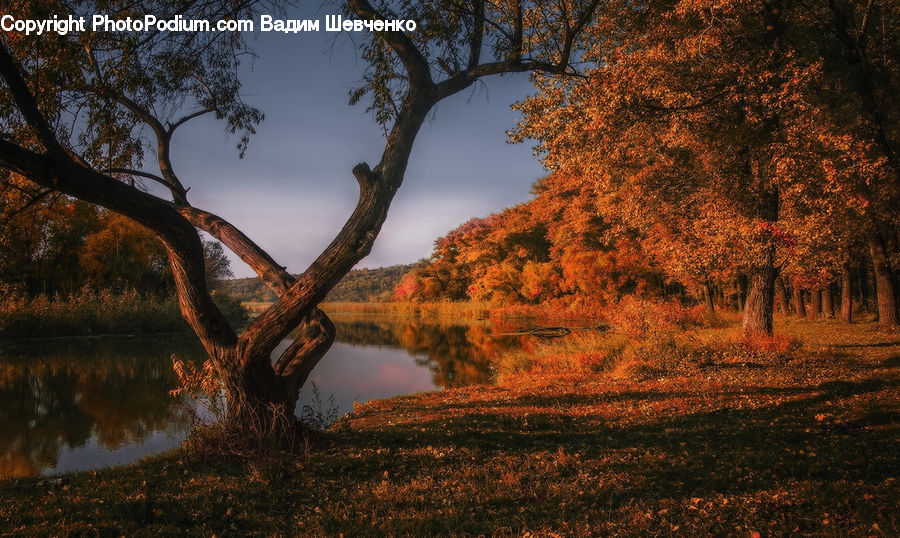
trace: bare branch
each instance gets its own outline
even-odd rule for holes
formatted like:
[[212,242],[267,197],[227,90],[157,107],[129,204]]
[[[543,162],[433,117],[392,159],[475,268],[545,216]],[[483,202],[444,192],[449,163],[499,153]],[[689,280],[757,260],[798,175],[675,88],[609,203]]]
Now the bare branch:
[[215,111],[215,108],[210,107],[195,112],[187,115],[181,118],[170,125],[166,133],[171,137],[174,131],[179,127],[185,123],[191,120],[201,116]]
[[485,23],[485,0],[475,0],[475,7],[473,15],[474,23],[470,38],[470,52],[468,62],[467,69],[474,69],[480,62]]
[[523,44],[523,21],[524,17],[523,12],[523,8],[520,0],[514,0],[514,7],[515,11],[514,18],[514,31],[512,41],[512,52],[511,59],[515,61],[521,61]]
[[45,189],[31,196],[31,197],[28,201],[18,208],[7,214],[0,221],[0,226],[4,226],[19,214],[23,212],[32,206],[35,205],[52,193],[53,191],[49,189]]
[[567,68],[567,64],[557,64],[541,61],[525,59],[512,59],[510,60],[487,63],[479,65],[474,68],[463,71],[437,84],[435,98],[440,100],[466,89],[479,79],[486,76],[509,73],[516,73],[536,71],[554,74],[563,74]]
[[163,178],[154,174],[137,170],[122,168],[112,168],[110,169],[106,169],[101,171],[102,174],[123,174],[137,176],[152,180],[159,183],[168,188],[172,186]]

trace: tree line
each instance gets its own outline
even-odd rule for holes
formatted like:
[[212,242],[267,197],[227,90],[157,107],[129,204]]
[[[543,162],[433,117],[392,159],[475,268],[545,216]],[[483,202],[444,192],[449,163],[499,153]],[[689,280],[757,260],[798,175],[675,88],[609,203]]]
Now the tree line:
[[[900,169],[896,148],[900,129],[900,5],[891,1],[845,2],[793,2],[788,0],[701,2],[605,2],[588,31],[581,61],[590,66],[578,77],[534,76],[538,92],[517,105],[524,118],[511,134],[513,141],[533,140],[550,175],[536,186],[535,200],[484,220],[472,221],[438,241],[430,266],[420,273],[418,293],[442,293],[451,297],[484,295],[537,301],[562,294],[591,294],[578,278],[602,280],[622,276],[611,256],[634,257],[636,271],[628,285],[634,288],[660,280],[638,276],[654,270],[705,298],[710,308],[730,294],[744,308],[744,331],[771,333],[776,300],[786,310],[788,288],[798,312],[805,312],[804,294],[814,312],[831,309],[839,285],[845,319],[854,295],[873,293],[880,324],[898,326],[898,270],[900,266]],[[580,248],[583,260],[574,262]]]
[[[7,290],[29,297],[41,295],[65,297],[86,288],[94,291],[107,290],[118,292],[133,290],[144,294],[172,295],[175,285],[164,246],[149,230],[129,219],[92,204],[57,194],[37,197],[22,181],[8,180],[0,185],[0,199],[4,200],[0,212],[0,281]],[[216,286],[233,275],[221,244],[215,241],[204,241],[205,275],[210,286]]]
[[[408,264],[376,268],[363,268],[351,270],[329,293],[326,300],[330,302],[378,302],[391,300],[394,296],[394,291],[403,276],[409,272],[415,265]],[[257,277],[230,279],[222,282],[219,289],[230,296],[245,301],[273,302],[278,297]]]

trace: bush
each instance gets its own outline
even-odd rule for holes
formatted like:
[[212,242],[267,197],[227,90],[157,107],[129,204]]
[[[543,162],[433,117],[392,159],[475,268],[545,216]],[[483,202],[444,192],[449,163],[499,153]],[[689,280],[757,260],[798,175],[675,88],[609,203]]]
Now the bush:
[[637,338],[668,332],[681,331],[706,326],[709,322],[704,306],[699,305],[686,307],[676,302],[667,302],[643,299],[633,296],[625,296],[606,314],[608,318],[616,330]]

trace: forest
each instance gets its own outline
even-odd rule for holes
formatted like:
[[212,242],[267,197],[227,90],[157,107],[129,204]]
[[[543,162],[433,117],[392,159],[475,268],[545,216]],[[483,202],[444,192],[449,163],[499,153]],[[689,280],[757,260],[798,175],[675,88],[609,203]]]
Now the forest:
[[[253,21],[273,13],[295,23],[339,13],[363,29],[304,33],[101,31],[27,33],[10,26],[0,34],[0,326],[0,412],[8,426],[0,436],[0,534],[600,536],[895,536],[900,534],[900,452],[900,4],[893,0],[497,0],[344,0],[313,8],[280,1],[12,1],[0,8],[3,21],[154,15],[160,20]],[[506,97],[516,117],[495,134],[510,148],[532,150],[537,179],[526,193],[518,165],[500,160],[482,126]],[[336,89],[365,121],[354,124],[329,107]],[[431,252],[413,253],[409,243],[440,224]]]
[[[375,302],[392,300],[395,296],[395,289],[403,276],[413,269],[414,264],[374,268],[363,268],[351,270],[328,294],[327,301],[332,302]],[[229,279],[222,282],[221,287],[222,292],[242,301],[271,302],[277,299],[275,295],[258,277]]]
[[786,314],[833,317],[837,308],[843,321],[851,321],[854,309],[873,311],[883,326],[898,326],[900,178],[896,150],[900,127],[896,32],[888,30],[896,20],[884,10],[881,30],[874,21],[876,5],[843,10],[832,4],[808,5],[774,2],[761,4],[761,10],[682,3],[673,11],[661,4],[596,29],[622,40],[616,47],[600,40],[585,50],[583,60],[594,66],[578,78],[535,77],[538,93],[516,105],[524,120],[509,134],[514,141],[536,140],[536,151],[551,174],[533,186],[534,199],[485,218],[474,218],[437,240],[428,266],[414,270],[397,290],[398,297],[418,300],[469,299],[599,308],[630,294],[667,298],[686,292],[713,312],[719,307],[746,311],[744,327],[771,333],[774,305]]

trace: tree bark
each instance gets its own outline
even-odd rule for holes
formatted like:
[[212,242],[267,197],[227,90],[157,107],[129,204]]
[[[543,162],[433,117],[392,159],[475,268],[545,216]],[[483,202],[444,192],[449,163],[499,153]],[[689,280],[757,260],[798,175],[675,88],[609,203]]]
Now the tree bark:
[[810,307],[808,310],[808,320],[816,320],[820,318],[822,313],[822,288],[813,288],[810,292]]
[[875,230],[868,233],[867,240],[874,271],[876,288],[876,297],[879,326],[891,327],[900,325],[900,315],[898,315],[897,301],[891,266],[882,236]]
[[706,278],[704,284],[704,292],[705,300],[707,311],[711,316],[715,316],[715,307],[713,293],[714,293],[712,285],[708,277]]
[[793,296],[796,314],[798,317],[803,318],[807,316],[803,295],[803,291],[798,284],[794,284],[793,289]]
[[745,306],[743,325],[743,332],[745,336],[760,334],[773,335],[773,319],[775,292],[775,282],[778,275],[778,271],[774,264],[774,246],[769,249],[765,264],[752,269],[749,273],[749,291]]
[[858,304],[861,309],[868,309],[869,285],[869,277],[867,264],[862,264],[855,273],[857,284],[857,290]]
[[830,319],[834,317],[834,308],[831,285],[830,283],[822,289],[822,315],[826,318]]
[[851,284],[852,280],[851,273],[851,268],[849,263],[844,263],[842,266],[841,277],[841,317],[843,322],[848,324],[852,322],[852,293]]
[[779,277],[776,281],[776,296],[778,304],[783,315],[788,317],[791,313],[787,297],[787,293],[783,279],[784,278]]

